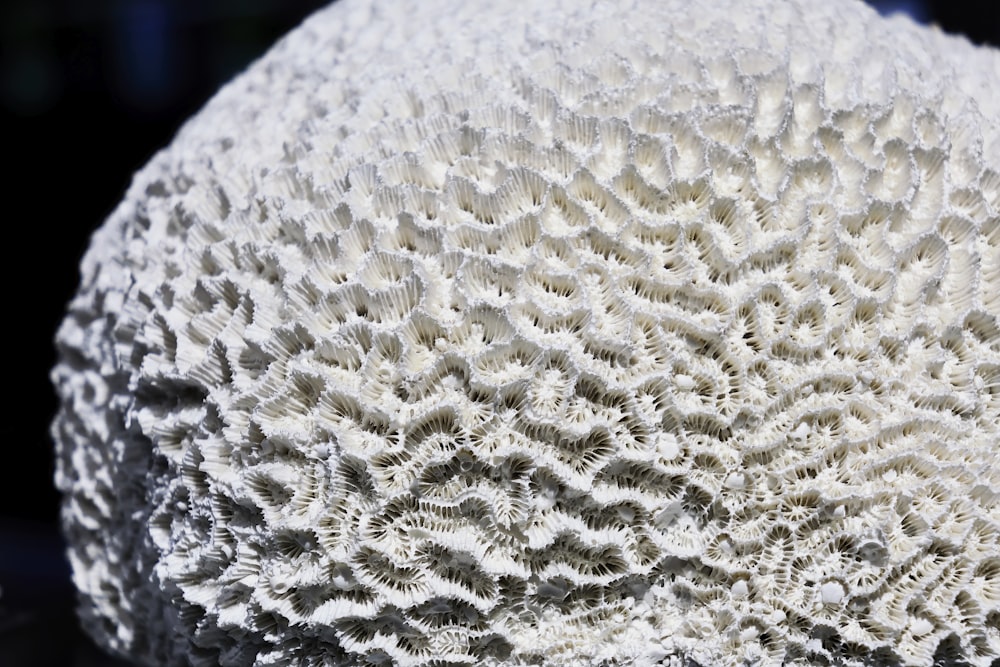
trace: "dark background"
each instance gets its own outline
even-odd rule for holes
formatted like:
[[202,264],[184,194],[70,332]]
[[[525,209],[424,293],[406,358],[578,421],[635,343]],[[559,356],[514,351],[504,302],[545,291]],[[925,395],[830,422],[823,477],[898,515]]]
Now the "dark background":
[[[8,0],[0,6],[0,131],[4,174],[0,179],[4,207],[0,223],[8,236],[3,263],[6,307],[2,322],[7,356],[0,470],[0,667],[112,665],[77,632],[72,610],[72,590],[57,527],[58,497],[52,486],[52,461],[48,425],[57,406],[47,375],[55,360],[51,339],[78,280],[77,267],[89,235],[120,200],[132,176],[221,85],[262,54],[277,39],[326,2],[318,0]],[[882,12],[904,11],[923,23],[936,23],[946,31],[966,34],[973,42],[1000,45],[999,2],[951,0],[870,1]]]

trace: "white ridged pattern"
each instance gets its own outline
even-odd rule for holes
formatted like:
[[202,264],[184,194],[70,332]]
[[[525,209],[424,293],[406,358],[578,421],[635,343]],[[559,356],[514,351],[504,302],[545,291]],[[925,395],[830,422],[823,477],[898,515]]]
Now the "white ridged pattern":
[[773,0],[572,2],[341,1],[313,17],[215,97],[145,169],[95,238],[83,263],[81,288],[59,333],[58,485],[84,624],[103,646],[146,664],[247,665],[634,665],[929,664],[953,659],[984,667],[1000,656],[1000,227],[1000,54],[846,2]]

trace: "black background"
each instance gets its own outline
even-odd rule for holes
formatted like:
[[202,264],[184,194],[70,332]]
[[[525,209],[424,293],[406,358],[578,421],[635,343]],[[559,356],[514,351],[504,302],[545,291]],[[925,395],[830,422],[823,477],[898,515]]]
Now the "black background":
[[[3,333],[6,351],[0,449],[0,666],[115,664],[95,651],[77,632],[72,614],[72,591],[57,528],[58,497],[52,486],[52,457],[48,426],[57,406],[47,375],[55,360],[51,339],[78,280],[77,267],[89,235],[120,200],[133,174],[159,149],[166,146],[182,122],[198,110],[219,86],[261,55],[277,39],[326,2],[319,0],[7,0],[0,8],[0,129],[3,172],[0,182],[3,205],[0,222],[8,240],[3,246]],[[1000,45],[1000,19],[995,1],[930,0],[873,2],[882,11],[904,10],[918,20],[969,36],[973,42]]]

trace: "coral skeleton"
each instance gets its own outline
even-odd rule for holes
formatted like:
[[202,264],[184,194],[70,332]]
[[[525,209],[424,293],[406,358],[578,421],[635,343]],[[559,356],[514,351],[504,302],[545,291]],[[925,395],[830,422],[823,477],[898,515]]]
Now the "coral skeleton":
[[57,481],[82,623],[106,650],[147,665],[702,665],[992,665],[1000,658],[1000,105],[1000,53],[899,18],[885,19],[852,0],[538,0],[342,0],[314,15],[217,94],[137,176],[122,202],[91,239],[78,292],[58,333]]

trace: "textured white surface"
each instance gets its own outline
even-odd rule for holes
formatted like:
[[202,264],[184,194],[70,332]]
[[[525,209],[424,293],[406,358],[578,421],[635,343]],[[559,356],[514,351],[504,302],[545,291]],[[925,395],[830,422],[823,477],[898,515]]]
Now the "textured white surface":
[[846,2],[769,0],[590,2],[344,1],[316,15],[216,96],[139,175],[123,202],[94,237],[59,340],[58,481],[84,625],[104,646],[148,664],[383,664],[710,665],[839,663],[929,665],[937,658],[985,666],[1000,656],[1000,127],[1000,55]]

